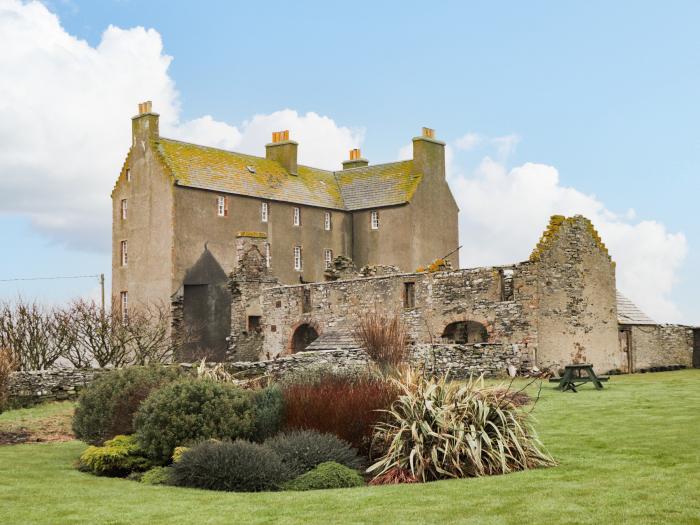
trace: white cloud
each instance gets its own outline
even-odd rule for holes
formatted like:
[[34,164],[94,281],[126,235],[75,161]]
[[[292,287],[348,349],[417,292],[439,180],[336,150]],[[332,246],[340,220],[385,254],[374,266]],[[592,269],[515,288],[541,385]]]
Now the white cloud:
[[455,140],[454,143],[458,149],[468,151],[472,150],[482,143],[484,139],[479,134],[470,132]]
[[548,222],[550,216],[554,214],[572,215],[581,214],[591,219],[601,235],[617,265],[617,287],[657,321],[677,321],[682,317],[670,296],[677,274],[687,254],[686,239],[682,233],[669,233],[663,224],[653,221],[632,222],[635,216],[633,210],[621,215],[610,212],[597,197],[560,185],[559,174],[554,167],[541,164],[527,163],[509,170],[502,164],[486,156],[473,173],[466,173],[453,166],[447,176],[460,208],[461,264],[467,267],[496,264],[504,264],[526,260]]
[[328,168],[338,168],[349,150],[362,142],[363,131],[337,126],[332,119],[313,113],[302,115],[288,109],[267,115],[256,115],[238,127],[219,121],[208,115],[188,121],[181,121],[178,94],[168,70],[172,58],[164,54],[160,33],[139,27],[126,30],[111,26],[103,33],[100,43],[95,48],[69,34],[61,27],[59,19],[38,1],[25,4],[11,0],[0,0],[0,164],[0,213],[29,216],[35,227],[52,239],[79,248],[108,250],[110,243],[110,192],[130,144],[130,119],[139,101],[152,100],[154,110],[161,114],[160,132],[165,136],[261,155],[272,131],[289,128],[292,138],[299,142],[300,162]]
[[494,137],[487,137],[481,134],[470,132],[456,139],[452,142],[455,148],[462,151],[472,151],[478,148],[494,148],[497,154],[499,159],[507,159],[514,152],[517,145],[520,141],[520,136],[513,134]]

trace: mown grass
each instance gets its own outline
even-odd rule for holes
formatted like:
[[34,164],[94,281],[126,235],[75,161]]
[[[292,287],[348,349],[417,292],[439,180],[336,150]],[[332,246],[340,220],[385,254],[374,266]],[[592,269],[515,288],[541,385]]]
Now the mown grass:
[[[687,371],[613,377],[602,392],[584,386],[577,394],[557,392],[547,383],[535,411],[541,438],[559,463],[558,467],[488,478],[446,481],[425,484],[292,493],[243,494],[219,493],[167,487],[144,486],[130,481],[94,477],[74,470],[72,464],[85,446],[78,442],[5,446],[0,448],[0,523],[423,523],[638,523],[700,523],[700,369]],[[10,411],[2,419],[12,418]]]

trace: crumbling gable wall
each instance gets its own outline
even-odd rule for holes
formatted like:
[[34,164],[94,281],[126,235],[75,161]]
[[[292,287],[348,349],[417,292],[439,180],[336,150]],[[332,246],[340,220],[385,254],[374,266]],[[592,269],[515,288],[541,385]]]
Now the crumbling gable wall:
[[569,363],[592,363],[600,373],[621,367],[623,356],[618,343],[618,335],[615,276],[615,266],[598,234],[589,220],[581,216],[566,218],[562,216],[553,216],[548,227],[530,258],[535,267],[538,300],[536,307],[537,330],[538,334],[537,365],[547,367],[560,367]]

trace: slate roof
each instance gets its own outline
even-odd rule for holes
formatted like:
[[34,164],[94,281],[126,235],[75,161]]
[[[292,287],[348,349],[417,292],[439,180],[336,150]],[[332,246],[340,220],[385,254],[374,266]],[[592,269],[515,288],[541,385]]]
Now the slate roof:
[[650,318],[642,311],[630,300],[618,291],[616,292],[617,298],[617,303],[618,321],[620,324],[639,325],[654,325],[658,324]]
[[409,201],[423,176],[413,173],[413,160],[356,168],[335,172],[299,165],[297,175],[292,175],[278,162],[264,158],[159,137],[153,144],[178,185],[266,199],[349,211],[402,204]]

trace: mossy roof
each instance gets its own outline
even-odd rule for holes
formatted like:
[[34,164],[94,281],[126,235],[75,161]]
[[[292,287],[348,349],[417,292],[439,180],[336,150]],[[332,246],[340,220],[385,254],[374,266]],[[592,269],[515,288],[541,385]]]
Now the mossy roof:
[[296,175],[292,175],[278,162],[264,158],[159,137],[153,144],[178,185],[247,196],[334,209],[355,210],[402,204],[410,200],[421,179],[420,174],[413,173],[412,160],[357,168],[335,172],[299,165]]

